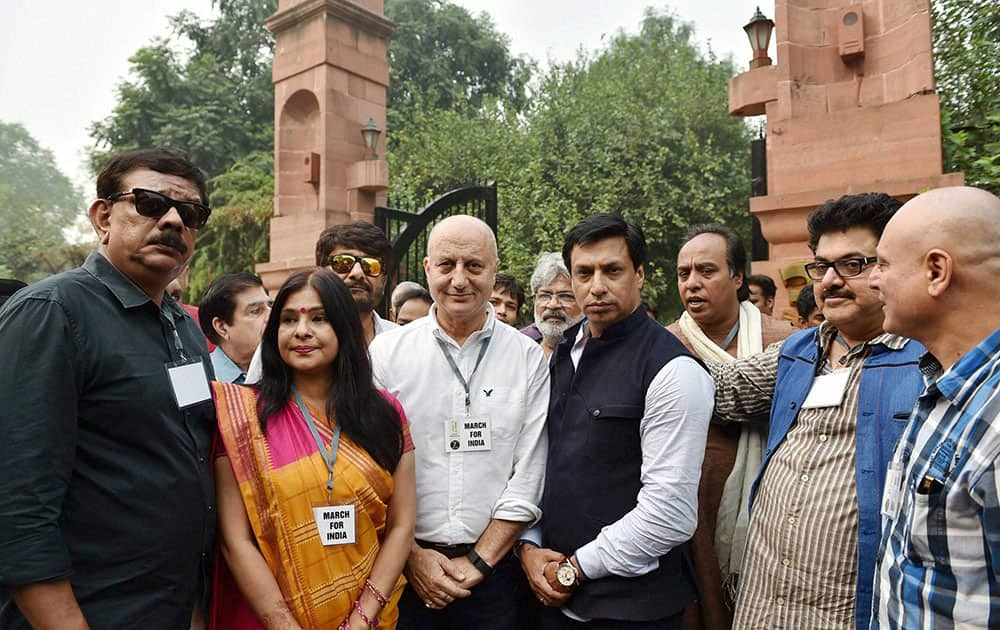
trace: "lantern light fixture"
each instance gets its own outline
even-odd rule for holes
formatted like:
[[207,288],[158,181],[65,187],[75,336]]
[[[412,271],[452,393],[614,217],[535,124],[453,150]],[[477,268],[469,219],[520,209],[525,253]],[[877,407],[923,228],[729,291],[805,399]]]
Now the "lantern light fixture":
[[772,60],[767,54],[770,40],[775,23],[763,14],[758,6],[755,13],[747,24],[743,28],[747,35],[753,51],[753,57],[749,64],[750,70],[772,65]]
[[368,122],[362,127],[361,132],[365,145],[369,152],[366,156],[366,160],[377,160],[378,156],[376,149],[381,132],[374,120],[371,117]]

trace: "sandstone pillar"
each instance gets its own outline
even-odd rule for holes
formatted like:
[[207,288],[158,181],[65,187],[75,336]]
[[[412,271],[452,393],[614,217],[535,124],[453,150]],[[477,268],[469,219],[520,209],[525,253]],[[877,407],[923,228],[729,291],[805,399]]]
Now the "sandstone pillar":
[[753,272],[771,275],[779,286],[777,313],[788,307],[788,296],[781,284],[780,268],[812,258],[807,246],[806,215],[827,200],[851,193],[884,192],[905,200],[926,189],[964,183],[962,173],[942,174],[939,102],[934,87],[929,0],[776,0],[774,17],[778,64],[741,73],[729,82],[730,113],[738,116],[767,115],[767,196],[750,198],[750,210],[760,220],[763,232],[770,244],[770,260],[754,262]]
[[377,150],[382,159],[367,160],[361,129],[371,117],[383,131],[386,127],[386,89],[389,77],[386,47],[394,25],[383,15],[383,0],[279,0],[277,12],[265,22],[277,40],[272,72],[275,89],[275,210],[270,226],[270,260],[255,267],[270,291],[278,287],[291,272],[314,265],[314,247],[318,234],[328,226],[357,219],[372,221],[375,206],[389,184],[383,132]]

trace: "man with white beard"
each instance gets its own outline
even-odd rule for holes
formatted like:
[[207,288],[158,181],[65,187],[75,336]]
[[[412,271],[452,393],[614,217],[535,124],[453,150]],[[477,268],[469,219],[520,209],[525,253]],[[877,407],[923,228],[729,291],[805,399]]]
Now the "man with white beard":
[[534,324],[522,330],[522,332],[539,340],[540,347],[548,358],[563,338],[563,333],[582,319],[583,315],[575,299],[570,279],[570,275],[564,264],[561,253],[549,252],[540,255],[530,281],[530,287],[534,302]]

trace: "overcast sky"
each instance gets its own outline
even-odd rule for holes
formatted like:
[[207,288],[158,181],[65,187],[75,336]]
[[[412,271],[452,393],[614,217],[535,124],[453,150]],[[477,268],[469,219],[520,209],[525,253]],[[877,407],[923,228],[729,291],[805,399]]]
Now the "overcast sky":
[[[207,19],[213,14],[210,0],[0,0],[0,122],[21,122],[42,146],[52,150],[61,169],[90,194],[92,179],[83,166],[85,148],[92,143],[87,131],[91,123],[109,115],[115,103],[115,86],[128,76],[128,58],[140,47],[169,32],[167,18],[186,8]],[[697,39],[721,57],[731,54],[740,67],[752,56],[742,26],[748,21],[758,4],[751,0],[451,0],[475,13],[488,12],[501,32],[509,35],[512,53],[527,55],[541,61],[571,59],[580,47],[591,51],[602,46],[601,36],[619,31],[637,32],[645,7],[669,8],[682,18],[695,24]],[[773,0],[764,0],[760,9],[773,18]]]

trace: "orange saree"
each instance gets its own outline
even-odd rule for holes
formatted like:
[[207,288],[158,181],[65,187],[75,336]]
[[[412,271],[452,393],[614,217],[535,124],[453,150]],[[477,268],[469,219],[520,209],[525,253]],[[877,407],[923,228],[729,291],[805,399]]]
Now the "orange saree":
[[[342,434],[334,467],[333,505],[353,503],[356,513],[356,544],[324,546],[320,539],[312,508],[330,504],[327,487],[328,468],[293,398],[278,415],[269,419],[266,438],[259,429],[256,390],[232,384],[212,382],[220,432],[260,551],[272,572],[288,606],[302,628],[334,628],[349,615],[354,601],[360,596],[380,548],[385,530],[388,504],[393,491],[393,477],[348,437]],[[234,620],[246,617],[246,611],[236,611],[226,588],[217,589],[212,618],[214,628],[233,627]],[[394,628],[398,616],[397,603],[405,580],[400,577],[379,617],[381,627]],[[332,434],[324,414],[309,408],[322,439],[329,446]],[[412,448],[405,423],[404,432],[408,448]]]

